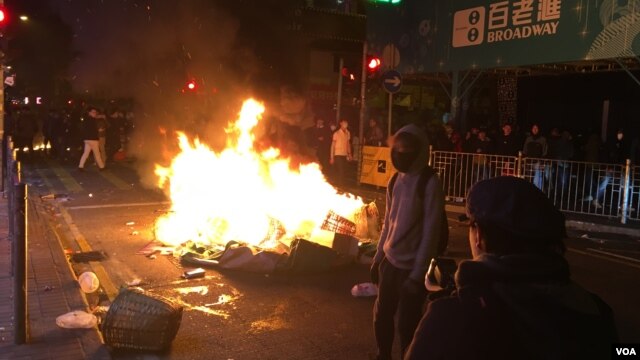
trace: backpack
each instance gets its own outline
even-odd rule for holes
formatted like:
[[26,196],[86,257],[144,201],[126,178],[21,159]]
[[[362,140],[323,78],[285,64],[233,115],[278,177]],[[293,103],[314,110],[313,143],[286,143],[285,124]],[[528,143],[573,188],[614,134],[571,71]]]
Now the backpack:
[[[431,177],[436,174],[435,170],[429,166],[427,166],[421,171],[417,184],[417,194],[421,204],[424,200],[426,190],[426,186]],[[448,220],[444,208],[443,211],[441,224],[440,239],[438,240],[437,253],[438,256],[443,255],[446,251],[448,246],[449,234]],[[389,181],[388,185],[389,197],[392,198],[394,185],[398,175],[396,171]],[[423,209],[421,205],[419,209]]]

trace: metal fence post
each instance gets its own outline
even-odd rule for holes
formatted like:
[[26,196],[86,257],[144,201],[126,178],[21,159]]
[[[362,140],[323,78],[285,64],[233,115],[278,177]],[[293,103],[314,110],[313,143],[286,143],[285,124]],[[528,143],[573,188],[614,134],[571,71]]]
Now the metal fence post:
[[16,230],[16,234],[13,245],[15,259],[14,260],[14,310],[15,322],[14,327],[15,331],[14,335],[14,339],[15,344],[24,344],[27,340],[27,237],[27,186],[23,183],[18,183],[15,187]]
[[629,215],[628,211],[629,209],[629,188],[631,171],[631,163],[630,159],[627,159],[625,165],[625,171],[623,179],[621,184],[622,196],[622,200],[621,223],[626,224],[627,219]]
[[516,162],[516,176],[519,178],[523,178],[522,171],[523,162],[522,159],[522,151],[520,151],[519,150],[518,155]]

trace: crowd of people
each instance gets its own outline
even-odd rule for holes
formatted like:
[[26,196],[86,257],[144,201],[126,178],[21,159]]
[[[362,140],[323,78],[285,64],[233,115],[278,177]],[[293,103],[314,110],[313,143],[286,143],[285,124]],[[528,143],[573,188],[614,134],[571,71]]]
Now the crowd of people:
[[[89,153],[93,148],[96,164],[102,169],[108,159],[120,159],[119,154],[124,153],[129,133],[133,127],[134,119],[134,113],[118,108],[113,108],[103,111],[95,107],[81,107],[50,108],[47,112],[37,111],[32,108],[8,108],[5,117],[5,134],[12,137],[15,148],[20,150],[19,156],[26,158],[40,155],[63,162],[75,162],[80,159],[78,167],[83,168]],[[87,140],[96,142],[87,143]],[[79,158],[79,153],[84,154]]]

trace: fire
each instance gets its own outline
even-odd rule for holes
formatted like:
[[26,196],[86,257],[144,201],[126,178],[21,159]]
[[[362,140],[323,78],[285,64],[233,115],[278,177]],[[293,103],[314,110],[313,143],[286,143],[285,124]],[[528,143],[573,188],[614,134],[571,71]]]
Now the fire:
[[340,194],[326,181],[317,163],[304,164],[295,170],[290,168],[288,159],[281,156],[278,149],[271,148],[263,152],[257,152],[254,147],[254,136],[252,132],[258,123],[264,110],[263,105],[252,99],[244,102],[237,121],[227,128],[227,147],[218,154],[197,139],[190,141],[184,133],[178,133],[180,153],[174,157],[169,167],[155,165],[159,188],[168,187],[171,200],[171,210],[156,221],[156,238],[166,244],[178,245],[191,240],[206,246],[223,246],[231,240],[241,241],[265,248],[275,247],[278,240],[290,240],[299,237],[327,245],[333,235],[319,228],[330,210],[352,221],[355,212],[363,207],[362,200],[350,194]]

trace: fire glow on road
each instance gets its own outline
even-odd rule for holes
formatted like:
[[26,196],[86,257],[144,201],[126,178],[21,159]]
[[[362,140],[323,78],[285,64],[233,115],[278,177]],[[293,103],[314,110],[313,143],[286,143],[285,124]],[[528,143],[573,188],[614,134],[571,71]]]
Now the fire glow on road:
[[259,153],[254,148],[254,136],[252,132],[258,123],[264,110],[263,105],[251,99],[244,102],[237,121],[227,127],[227,146],[221,153],[216,153],[197,139],[190,141],[185,134],[178,134],[181,153],[174,157],[169,167],[155,165],[159,188],[168,187],[171,200],[171,210],[156,221],[156,238],[166,244],[178,245],[191,240],[206,246],[223,246],[232,240],[239,240],[264,248],[274,248],[279,241],[300,237],[323,244],[330,244],[334,234],[319,228],[330,210],[352,221],[356,211],[364,206],[361,199],[349,194],[340,194],[326,181],[317,163],[303,164],[297,169],[292,169],[288,158],[283,157],[278,149],[271,148]]

